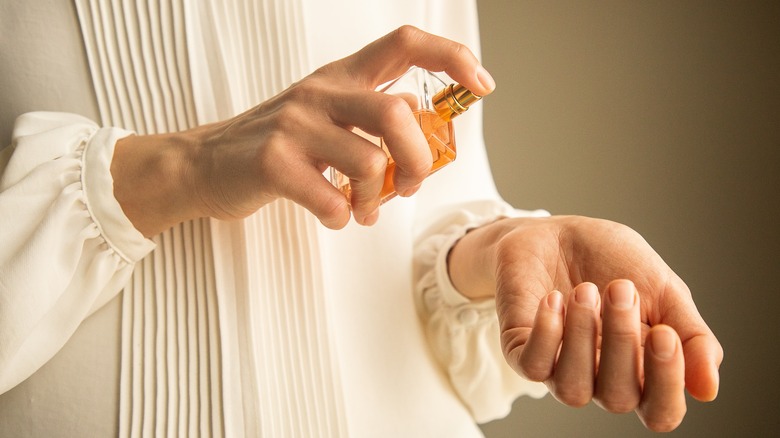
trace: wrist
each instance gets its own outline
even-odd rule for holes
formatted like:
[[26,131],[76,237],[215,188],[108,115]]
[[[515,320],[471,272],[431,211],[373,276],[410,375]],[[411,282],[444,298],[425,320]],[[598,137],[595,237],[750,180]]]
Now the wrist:
[[506,218],[502,217],[490,223],[471,229],[450,248],[447,258],[448,271],[450,280],[457,291],[467,298],[472,300],[487,299],[495,296],[496,282],[495,278],[496,268],[496,248],[501,236],[505,233],[502,223]]
[[192,171],[197,148],[193,136],[186,132],[143,136],[133,135],[119,140],[116,145],[110,169],[114,182],[114,195],[128,218],[138,230],[148,238],[160,233],[177,224],[200,216],[194,198]]

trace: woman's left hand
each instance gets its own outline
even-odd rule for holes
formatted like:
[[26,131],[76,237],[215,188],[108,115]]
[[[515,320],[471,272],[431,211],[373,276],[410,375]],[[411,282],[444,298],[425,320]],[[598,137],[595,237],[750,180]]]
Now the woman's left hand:
[[452,250],[449,257],[450,276],[456,289],[475,299],[495,294],[503,350],[507,361],[519,374],[530,380],[545,382],[556,399],[569,406],[582,406],[592,400],[609,412],[621,413],[634,410],[647,428],[657,431],[674,430],[686,414],[685,388],[697,400],[710,401],[716,397],[719,383],[718,368],[724,355],[721,346],[698,312],[686,285],[637,232],[627,227],[610,221],[571,216],[567,217],[503,219],[468,233]]

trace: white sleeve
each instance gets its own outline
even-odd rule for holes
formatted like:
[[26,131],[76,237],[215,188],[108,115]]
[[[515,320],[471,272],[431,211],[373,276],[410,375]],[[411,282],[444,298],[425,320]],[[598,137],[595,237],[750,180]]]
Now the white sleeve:
[[155,245],[134,228],[113,196],[113,183],[110,166],[116,141],[131,132],[113,128],[100,128],[90,120],[73,114],[37,112],[20,116],[15,124],[12,144],[0,152],[0,394],[7,391],[34,373],[61,348],[84,319],[118,293],[128,280],[135,262],[151,251]]
[[513,401],[521,395],[540,397],[547,393],[546,385],[522,379],[506,362],[500,345],[498,321],[494,299],[472,301],[460,294],[450,282],[447,265],[447,255],[451,247],[470,230],[502,217],[547,216],[546,211],[527,211],[515,210],[502,201],[488,200],[464,205],[433,224],[415,248],[415,301],[434,355],[451,381],[456,393],[471,412],[476,422],[482,423],[506,416],[510,412]]

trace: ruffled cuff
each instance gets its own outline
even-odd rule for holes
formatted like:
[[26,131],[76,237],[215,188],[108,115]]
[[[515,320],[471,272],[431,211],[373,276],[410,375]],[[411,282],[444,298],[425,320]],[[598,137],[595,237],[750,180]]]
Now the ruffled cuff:
[[527,211],[517,210],[502,202],[488,201],[467,205],[443,218],[429,230],[427,236],[417,244],[415,255],[415,297],[419,314],[423,322],[428,340],[434,355],[450,379],[457,394],[468,408],[476,421],[481,423],[505,416],[511,409],[512,402],[521,395],[540,397],[548,392],[543,384],[528,381],[517,375],[505,361],[499,339],[499,329],[494,299],[470,300],[455,289],[448,275],[447,255],[456,242],[470,230],[504,217],[545,217],[550,215],[545,211]]
[[0,393],[6,391],[36,371],[58,351],[86,317],[118,293],[132,274],[134,263],[155,247],[133,227],[114,198],[110,166],[116,141],[130,132],[114,128],[99,129],[92,121],[74,114],[37,112],[25,114],[16,120],[13,143],[0,157],[3,167],[0,174],[0,247],[0,340]]
[[[22,149],[12,154],[0,180],[0,190],[4,190],[25,178],[41,164],[72,155],[73,144],[79,144],[80,156],[81,185],[89,214],[107,243],[125,262],[131,264],[141,259],[156,246],[134,227],[113,195],[113,179],[110,168],[117,140],[134,133],[120,128],[100,128],[92,121],[77,114],[53,112],[30,112],[22,115],[15,122],[13,147]],[[62,141],[70,138],[74,141]]]
[[155,244],[136,229],[127,217],[113,194],[113,180],[110,170],[111,163],[116,144],[118,140],[134,133],[116,128],[103,128],[97,130],[87,143],[83,156],[82,173],[82,184],[85,192],[87,208],[105,240],[127,263],[134,263],[153,250]]

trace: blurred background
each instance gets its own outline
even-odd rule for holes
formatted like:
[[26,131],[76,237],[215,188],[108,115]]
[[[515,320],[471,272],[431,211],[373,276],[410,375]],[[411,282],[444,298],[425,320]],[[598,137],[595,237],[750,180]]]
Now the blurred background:
[[[780,388],[780,283],[775,277],[780,271],[780,8],[780,1],[605,1],[479,0],[483,61],[498,82],[497,92],[484,100],[485,134],[490,158],[500,192],[511,204],[523,208],[545,208],[552,212],[608,218],[629,225],[640,232],[690,286],[700,311],[725,348],[719,398],[705,405],[689,399],[687,419],[671,436],[689,437],[778,436]],[[561,405],[549,396],[541,400],[519,399],[510,417],[483,426],[487,437],[636,437],[656,435],[645,431],[634,414],[609,415],[592,404],[579,410]]]

